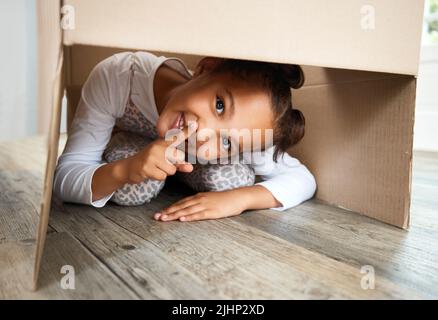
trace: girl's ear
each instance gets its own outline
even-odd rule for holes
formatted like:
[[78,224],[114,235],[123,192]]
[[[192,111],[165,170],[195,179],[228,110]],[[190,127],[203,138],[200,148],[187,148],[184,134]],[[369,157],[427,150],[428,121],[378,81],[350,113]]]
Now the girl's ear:
[[203,73],[213,70],[216,66],[224,60],[223,58],[211,57],[203,57],[198,63],[196,67],[194,72],[193,77],[196,77]]

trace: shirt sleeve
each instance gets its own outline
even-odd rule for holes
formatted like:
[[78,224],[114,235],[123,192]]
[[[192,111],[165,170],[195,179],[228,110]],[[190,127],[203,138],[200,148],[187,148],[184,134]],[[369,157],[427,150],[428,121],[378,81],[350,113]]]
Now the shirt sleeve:
[[92,205],[96,207],[103,207],[113,194],[93,202],[92,198],[91,183],[94,172],[106,163],[102,160],[103,152],[111,137],[111,133],[115,123],[116,115],[116,103],[111,99],[110,91],[113,84],[111,79],[112,75],[113,60],[111,57],[99,63],[93,70],[83,87],[80,100],[63,153],[59,158],[54,177],[54,193],[64,201]]
[[[306,167],[296,159],[285,153],[279,155],[275,163],[272,157],[273,153],[272,148],[264,152],[262,159],[266,162],[260,167],[261,171],[260,177],[263,181],[255,184],[264,187],[272,193],[272,194],[283,206],[271,209],[275,210],[282,211],[298,205],[303,202],[313,197],[316,190],[316,182],[314,177]],[[257,175],[257,165],[255,169]]]

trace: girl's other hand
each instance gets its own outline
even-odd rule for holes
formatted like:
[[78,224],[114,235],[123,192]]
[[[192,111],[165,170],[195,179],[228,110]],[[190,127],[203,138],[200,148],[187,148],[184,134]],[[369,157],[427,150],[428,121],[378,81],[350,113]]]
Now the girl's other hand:
[[246,195],[246,189],[242,188],[232,190],[216,192],[202,192],[192,196],[184,198],[170,206],[155,214],[154,217],[156,220],[167,221],[177,220],[184,221],[191,221],[222,218],[239,215],[248,208],[248,198]]

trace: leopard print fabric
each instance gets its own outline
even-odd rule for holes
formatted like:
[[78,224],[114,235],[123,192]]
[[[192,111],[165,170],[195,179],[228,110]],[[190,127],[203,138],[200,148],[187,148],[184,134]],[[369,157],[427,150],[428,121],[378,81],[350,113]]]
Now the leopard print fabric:
[[158,135],[156,130],[156,126],[149,121],[138,109],[134,104],[130,98],[127,105],[122,117],[117,119],[115,125],[119,130],[136,133],[143,136],[147,137],[153,140],[157,139]]
[[255,177],[254,170],[248,165],[240,163],[234,164],[209,164],[203,165],[195,163],[193,172],[185,173],[178,172],[177,177],[196,191],[200,192],[215,191],[223,191],[253,185],[255,181]]
[[[164,186],[164,181],[149,179],[137,184],[127,184],[115,191],[115,192],[111,198],[112,201],[120,205],[131,206],[139,205],[150,202],[153,198],[157,196]],[[121,131],[115,134],[114,134],[104,153],[103,158],[109,163],[121,159],[127,158],[137,153],[153,140],[131,132],[125,131]]]
[[[131,91],[123,116],[116,119],[115,126],[112,137],[104,152],[103,157],[108,163],[121,159],[127,158],[137,153],[147,145],[158,137],[155,125],[148,120],[134,104],[131,99]],[[164,181],[148,179],[138,184],[127,184],[115,191],[110,200],[120,205],[130,206],[139,205],[150,202],[161,190],[164,186]],[[131,89],[134,73],[134,69],[131,67]]]
[[[104,160],[109,163],[121,159],[127,158],[137,153],[152,141],[156,140],[158,136],[155,125],[149,121],[133,103],[130,97],[122,117],[116,120],[115,127],[112,137],[103,154]],[[193,172],[187,173],[177,173],[178,179],[190,186],[194,190],[199,192],[214,191],[222,191],[240,187],[253,185],[255,181],[255,176],[254,171],[249,165],[238,163],[236,164],[195,164]],[[141,205],[149,202],[158,195],[164,186],[165,182],[151,179],[147,179],[139,184],[126,184],[115,192],[111,198],[112,201],[120,205],[129,206]]]

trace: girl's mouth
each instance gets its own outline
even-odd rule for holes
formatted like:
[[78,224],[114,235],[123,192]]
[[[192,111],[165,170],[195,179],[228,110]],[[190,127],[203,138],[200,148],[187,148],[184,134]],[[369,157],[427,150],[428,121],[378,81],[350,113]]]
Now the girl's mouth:
[[175,120],[172,125],[170,129],[182,129],[184,128],[185,120],[184,113],[182,112],[180,112]]

